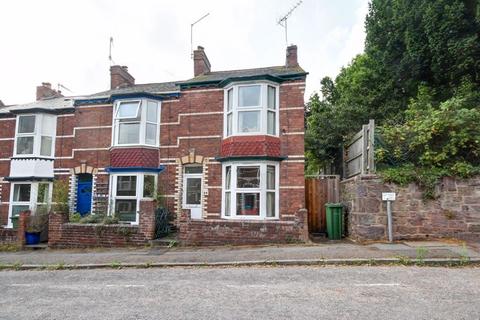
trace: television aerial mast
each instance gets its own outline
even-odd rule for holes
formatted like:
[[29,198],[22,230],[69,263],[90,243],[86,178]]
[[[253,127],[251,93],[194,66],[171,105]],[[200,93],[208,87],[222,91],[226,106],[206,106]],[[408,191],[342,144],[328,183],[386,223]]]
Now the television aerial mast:
[[300,0],[283,16],[277,21],[278,25],[282,26],[284,28],[285,32],[285,40],[287,47],[288,45],[288,37],[287,22],[288,18],[292,15],[293,11],[303,3],[303,0]]
[[109,40],[109,58],[108,56],[110,63],[110,65],[113,66],[115,64],[112,58],[112,54],[113,42],[113,37],[111,36]]
[[191,24],[190,41],[191,39],[191,57],[193,60],[193,29],[194,25],[198,23],[209,15],[211,13],[207,13],[200,18]]

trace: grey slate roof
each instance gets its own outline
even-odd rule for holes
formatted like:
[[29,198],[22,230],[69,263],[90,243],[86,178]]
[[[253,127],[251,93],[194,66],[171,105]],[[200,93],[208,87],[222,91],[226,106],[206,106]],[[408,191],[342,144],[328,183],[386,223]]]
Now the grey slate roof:
[[11,105],[0,108],[0,113],[7,113],[11,112],[15,113],[16,111],[37,109],[48,111],[56,111],[64,109],[68,109],[73,108],[73,104],[75,97],[59,97],[61,98],[56,98],[41,100],[25,104]]
[[154,94],[172,92],[176,92],[180,90],[176,82],[164,82],[162,83],[158,83],[138,84],[128,87],[109,90],[97,93],[87,96],[89,98],[93,98],[108,97],[115,94],[121,94],[136,93],[141,92]]

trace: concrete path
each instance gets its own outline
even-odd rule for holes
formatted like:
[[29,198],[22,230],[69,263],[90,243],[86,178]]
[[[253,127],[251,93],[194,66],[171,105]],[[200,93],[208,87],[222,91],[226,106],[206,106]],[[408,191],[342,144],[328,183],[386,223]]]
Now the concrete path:
[[442,242],[438,241],[420,242],[378,243],[363,245],[342,241],[308,245],[259,246],[251,247],[190,247],[184,248],[178,247],[166,248],[104,249],[44,250],[9,252],[0,252],[0,266],[11,265],[68,265],[109,264],[113,265],[124,264],[195,263],[229,263],[253,261],[311,260],[332,259],[382,259],[389,258],[412,259],[480,259],[480,247],[473,245],[467,245],[457,242]]

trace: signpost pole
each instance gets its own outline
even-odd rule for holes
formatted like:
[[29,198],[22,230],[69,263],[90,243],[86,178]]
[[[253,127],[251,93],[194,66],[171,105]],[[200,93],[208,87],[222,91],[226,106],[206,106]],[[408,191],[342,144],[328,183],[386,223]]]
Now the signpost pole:
[[389,242],[393,242],[393,227],[392,218],[391,205],[391,201],[389,200],[387,200],[387,210],[388,228],[388,234]]

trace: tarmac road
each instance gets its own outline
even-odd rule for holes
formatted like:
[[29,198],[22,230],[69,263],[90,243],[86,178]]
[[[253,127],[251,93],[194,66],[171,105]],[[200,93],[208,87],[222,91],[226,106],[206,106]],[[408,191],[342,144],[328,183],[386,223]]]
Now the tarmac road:
[[273,267],[209,268],[130,269],[118,270],[4,271],[0,271],[0,319],[480,319],[480,268],[374,267]]

